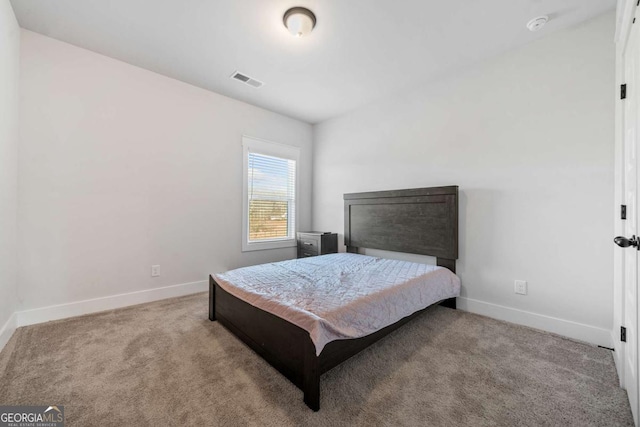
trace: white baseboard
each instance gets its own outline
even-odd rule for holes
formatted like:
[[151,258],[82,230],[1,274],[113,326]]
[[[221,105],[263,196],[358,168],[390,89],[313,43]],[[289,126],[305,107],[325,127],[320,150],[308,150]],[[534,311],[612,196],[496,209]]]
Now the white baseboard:
[[17,312],[14,314],[16,326],[18,327],[88,314],[130,306],[164,299],[192,294],[208,290],[208,281],[201,281],[121,294],[92,299],[57,305],[44,307]]
[[14,312],[0,330],[0,352],[3,349],[15,331],[17,327],[17,318]]
[[574,339],[610,348],[613,348],[612,330],[601,328],[553,317],[507,307],[468,298],[460,297],[457,300],[457,308],[466,311],[509,322],[518,324],[568,337]]
[[[0,351],[4,347],[17,327],[120,308],[169,298],[182,296],[206,291],[208,287],[208,281],[201,281],[158,288],[57,305],[22,311],[14,313],[0,330]],[[468,298],[461,297],[457,299],[457,308],[466,311],[550,332],[597,345],[613,348],[615,340],[611,330],[601,328],[557,318],[498,305]]]

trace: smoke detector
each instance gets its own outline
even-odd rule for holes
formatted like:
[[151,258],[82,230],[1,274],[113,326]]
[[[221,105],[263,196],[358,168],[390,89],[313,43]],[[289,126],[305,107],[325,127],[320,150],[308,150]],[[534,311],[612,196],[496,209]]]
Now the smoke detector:
[[548,16],[539,16],[529,21],[526,25],[530,32],[535,32],[539,30],[548,22],[549,18]]
[[230,78],[250,86],[254,88],[259,88],[264,85],[264,83],[256,79],[250,77],[237,71],[230,76]]

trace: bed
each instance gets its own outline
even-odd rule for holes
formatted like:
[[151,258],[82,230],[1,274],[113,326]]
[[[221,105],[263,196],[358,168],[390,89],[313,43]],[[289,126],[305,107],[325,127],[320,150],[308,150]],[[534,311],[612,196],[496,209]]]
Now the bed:
[[[456,286],[445,285],[454,282],[455,262],[458,256],[458,186],[344,194],[345,231],[344,238],[348,254],[326,255],[303,260],[295,260],[245,268],[210,277],[209,306],[209,319],[221,323],[303,391],[305,403],[315,412],[320,409],[320,376],[419,315],[430,305],[437,302],[455,309],[455,295],[459,295],[459,279]],[[372,274],[373,270],[400,270],[409,263],[359,255],[359,247],[435,256],[440,268],[411,266],[411,275],[403,271],[402,278],[411,280],[400,281],[388,290],[367,285],[369,277],[377,279],[379,273]],[[344,296],[331,298],[336,282],[347,283],[357,292],[359,284],[363,285],[366,303],[346,291]],[[307,303],[319,296],[307,297],[300,289],[322,291],[326,300],[320,308],[308,309]],[[372,316],[366,321],[360,321],[359,310],[368,305],[377,315],[384,308],[394,314],[387,316]],[[402,310],[389,310],[389,304],[403,305],[408,302],[414,305]],[[278,279],[292,286],[290,291],[282,292]],[[440,283],[438,290],[428,290],[424,284]],[[346,301],[346,307],[333,307],[338,300]],[[379,304],[381,294],[387,299],[384,306]],[[314,276],[323,283],[314,287]],[[383,281],[392,281],[386,275]]]

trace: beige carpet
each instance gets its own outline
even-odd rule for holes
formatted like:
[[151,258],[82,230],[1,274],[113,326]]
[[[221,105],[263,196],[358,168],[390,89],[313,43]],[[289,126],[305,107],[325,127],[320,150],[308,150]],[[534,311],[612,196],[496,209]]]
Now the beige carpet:
[[283,426],[287,425],[366,426],[376,425],[447,426],[584,426],[633,425],[625,392],[618,388],[611,352],[541,332],[442,307],[434,307],[409,324],[322,377],[321,411],[315,414],[302,403],[302,393],[219,324],[207,321],[207,295],[201,294],[18,329],[0,357],[0,404],[64,404],[68,426],[227,425]]

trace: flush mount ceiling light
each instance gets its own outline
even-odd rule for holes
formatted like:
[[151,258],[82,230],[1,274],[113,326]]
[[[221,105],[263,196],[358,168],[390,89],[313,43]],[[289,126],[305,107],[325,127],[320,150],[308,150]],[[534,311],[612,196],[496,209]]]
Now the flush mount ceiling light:
[[527,27],[531,32],[535,32],[539,30],[548,22],[549,18],[548,16],[540,16],[531,20],[527,23]]
[[313,12],[308,9],[301,7],[293,7],[286,11],[283,17],[283,21],[285,26],[294,37],[303,37],[307,35],[312,31],[316,24],[316,18]]

